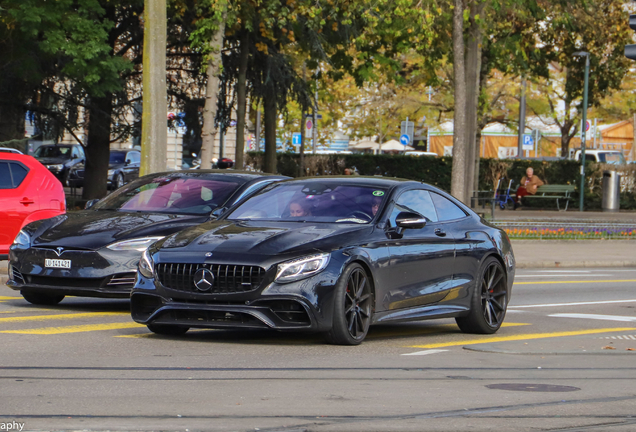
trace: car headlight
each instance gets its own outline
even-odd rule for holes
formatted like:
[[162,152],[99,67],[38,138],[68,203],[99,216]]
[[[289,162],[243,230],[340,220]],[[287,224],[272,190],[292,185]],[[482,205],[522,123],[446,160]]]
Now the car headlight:
[[47,165],[47,167],[48,169],[58,171],[63,169],[63,165],[61,164],[55,164],[51,165]]
[[138,265],[138,269],[140,274],[146,278],[154,278],[154,262],[152,258],[148,249],[146,249],[143,253]]
[[282,263],[278,265],[277,273],[275,281],[283,283],[295,281],[314,275],[325,269],[329,262],[331,254],[327,253],[321,253]]
[[133,250],[142,251],[146,250],[149,246],[155,242],[164,238],[164,236],[155,236],[153,237],[147,237],[128,240],[118,242],[105,246],[109,249],[117,251],[124,251]]
[[30,246],[30,237],[27,233],[22,230],[20,230],[13,242],[12,246],[14,246],[22,248],[29,248]]
[[112,177],[114,173],[114,170],[109,169],[107,175],[108,177]]

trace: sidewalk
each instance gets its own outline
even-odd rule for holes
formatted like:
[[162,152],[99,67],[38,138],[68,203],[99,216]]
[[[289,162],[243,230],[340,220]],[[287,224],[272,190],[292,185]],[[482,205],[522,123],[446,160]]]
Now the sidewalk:
[[[633,223],[636,227],[636,211],[604,212],[595,212],[589,211],[581,212],[577,210],[560,211],[552,210],[527,210],[523,208],[515,210],[501,210],[497,208],[494,214],[494,221],[548,221],[552,222],[565,221],[574,221],[583,223],[588,222],[595,222],[628,224]],[[479,209],[474,209],[480,213],[484,213],[486,218],[490,218],[491,214],[490,209]]]

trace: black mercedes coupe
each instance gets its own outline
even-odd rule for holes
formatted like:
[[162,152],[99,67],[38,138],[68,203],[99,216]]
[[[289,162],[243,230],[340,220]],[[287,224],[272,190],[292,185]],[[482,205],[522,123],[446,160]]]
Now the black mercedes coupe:
[[453,317],[463,332],[487,334],[497,332],[504,319],[515,273],[515,262],[510,242],[505,232],[489,224],[468,208],[446,193],[427,184],[405,180],[357,177],[321,177],[285,181],[270,185],[229,211],[219,219],[186,229],[153,244],[143,253],[131,299],[132,318],[158,334],[183,335],[190,327],[209,328],[243,327],[324,332],[331,343],[353,345],[363,341],[371,324],[398,321]]
[[20,231],[9,251],[9,287],[20,291],[25,299],[34,304],[50,305],[59,303],[66,295],[98,297],[129,297],[134,283],[137,265],[143,251],[154,242],[185,228],[214,219],[228,208],[266,186],[287,177],[225,170],[194,170],[152,174],[140,178],[93,204],[90,208],[31,223]]

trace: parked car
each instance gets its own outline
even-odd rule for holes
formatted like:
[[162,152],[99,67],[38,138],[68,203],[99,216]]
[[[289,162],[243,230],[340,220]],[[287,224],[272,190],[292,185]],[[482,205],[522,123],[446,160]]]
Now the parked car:
[[69,177],[71,169],[77,165],[85,162],[85,155],[83,147],[78,144],[61,144],[57,145],[43,145],[37,148],[33,156],[49,170],[54,175],[61,181],[64,186],[69,186]]
[[20,291],[25,299],[34,304],[57,304],[67,295],[97,297],[129,297],[141,253],[151,244],[167,235],[217,217],[222,211],[269,184],[286,177],[261,174],[205,170],[195,170],[153,174],[142,177],[119,189],[103,199],[87,202],[88,209],[29,224],[23,228],[9,252],[9,287]]
[[[585,156],[586,162],[606,163],[611,164],[617,164],[622,165],[627,163],[625,158],[623,152],[619,150],[608,150],[590,149],[586,149]],[[581,150],[576,150],[573,159],[577,161],[581,161]]]
[[[141,153],[136,150],[111,150],[109,158],[109,167],[107,175],[107,186],[111,189],[117,189],[139,177]],[[69,177],[69,185],[76,187],[83,187],[85,172],[85,163],[75,165],[71,171]]]
[[31,222],[64,214],[66,209],[64,191],[60,182],[41,164],[31,156],[4,152],[0,154],[0,220],[2,224],[0,231],[0,259],[7,259],[9,248],[22,228]]
[[1,147],[0,147],[0,153],[9,153],[20,154],[24,154],[19,150],[13,148]]
[[504,319],[515,273],[515,262],[510,242],[504,231],[489,224],[460,202],[437,188],[415,181],[358,177],[327,177],[290,180],[271,185],[229,211],[218,220],[187,229],[157,242],[144,252],[139,264],[139,272],[131,297],[132,318],[158,334],[183,334],[190,328],[223,328],[234,327],[323,332],[331,343],[353,345],[363,341],[371,324],[410,320],[454,317],[462,332],[487,334],[497,332]]
[[420,151],[407,151],[403,154],[405,155],[412,156],[420,157],[418,156],[427,156],[438,157],[438,154],[434,152]]

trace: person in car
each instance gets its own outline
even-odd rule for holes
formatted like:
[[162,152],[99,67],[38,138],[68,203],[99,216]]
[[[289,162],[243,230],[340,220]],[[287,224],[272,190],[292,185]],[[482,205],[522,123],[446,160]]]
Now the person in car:
[[307,203],[302,201],[298,200],[290,203],[290,217],[297,217],[310,216],[311,212]]

